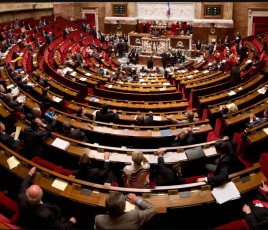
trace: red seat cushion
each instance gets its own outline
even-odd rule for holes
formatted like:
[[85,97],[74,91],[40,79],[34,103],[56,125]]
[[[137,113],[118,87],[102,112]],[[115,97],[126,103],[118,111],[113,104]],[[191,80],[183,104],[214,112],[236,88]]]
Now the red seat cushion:
[[229,229],[232,230],[230,229],[234,230],[232,229],[241,230],[249,230],[249,227],[244,219],[239,220],[233,221],[224,225],[219,226],[214,229],[215,230],[225,230]]

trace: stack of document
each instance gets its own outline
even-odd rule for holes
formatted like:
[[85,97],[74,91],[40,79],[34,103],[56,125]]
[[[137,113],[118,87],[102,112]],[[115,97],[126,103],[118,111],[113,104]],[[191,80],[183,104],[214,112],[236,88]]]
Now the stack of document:
[[215,198],[217,202],[217,203],[221,204],[231,200],[239,199],[241,197],[240,194],[240,193],[233,182],[231,182],[233,181],[229,182],[224,185],[214,188],[211,193]]

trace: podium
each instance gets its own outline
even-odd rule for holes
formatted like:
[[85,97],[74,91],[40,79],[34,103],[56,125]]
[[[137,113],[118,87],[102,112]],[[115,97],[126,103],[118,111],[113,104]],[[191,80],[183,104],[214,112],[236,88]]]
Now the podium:
[[168,51],[170,46],[170,39],[168,38],[155,38],[143,37],[141,38],[142,44],[142,53],[147,54],[160,54],[165,51]]
[[150,34],[153,35],[157,33],[160,37],[162,35],[165,36],[167,35],[167,26],[159,25],[151,25],[150,30]]

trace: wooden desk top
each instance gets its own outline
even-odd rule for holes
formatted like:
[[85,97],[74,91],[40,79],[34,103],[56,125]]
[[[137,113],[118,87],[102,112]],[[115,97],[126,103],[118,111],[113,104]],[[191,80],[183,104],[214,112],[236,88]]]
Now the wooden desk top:
[[[57,148],[52,146],[52,144],[56,138],[59,138],[70,142],[72,144],[64,151],[68,154],[79,157],[86,154],[91,158],[101,161],[105,160],[104,159],[104,151],[109,151],[110,155],[109,158],[110,162],[118,162],[126,164],[131,164],[132,162],[131,152],[135,149],[124,148],[120,148],[102,147],[96,144],[91,144],[82,142],[69,138],[68,138],[58,133],[54,132],[44,140],[44,143],[50,147]],[[207,142],[193,145],[189,146],[181,146],[176,148],[172,147],[166,148],[165,154],[163,156],[165,160],[165,163],[170,164],[181,161],[189,161],[185,153],[185,149],[188,149],[200,146],[203,148],[206,157],[211,157],[217,155],[214,145],[215,141],[208,143]],[[147,159],[150,164],[158,164],[158,156],[156,155],[157,149],[142,149],[144,155]]]

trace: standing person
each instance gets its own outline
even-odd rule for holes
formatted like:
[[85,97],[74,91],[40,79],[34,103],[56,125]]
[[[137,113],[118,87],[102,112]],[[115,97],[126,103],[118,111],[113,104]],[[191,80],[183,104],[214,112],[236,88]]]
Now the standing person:
[[240,54],[240,49],[241,37],[240,32],[237,32],[235,39],[236,46],[236,50],[237,54]]
[[164,70],[166,68],[168,55],[164,50],[163,54],[162,52],[160,56],[162,57],[162,63]]
[[[128,194],[127,197],[120,192],[113,192],[115,193],[110,193],[107,197],[105,204],[106,209],[108,214],[97,215],[95,218],[95,224],[94,228],[97,230],[106,229],[139,229],[151,219],[157,213],[150,203],[143,199],[138,197],[132,193]],[[133,210],[125,213],[126,201],[126,197],[130,203],[137,205],[138,209]]]
[[150,56],[147,62],[147,68],[149,69],[153,69],[154,65],[153,61],[153,57],[151,56]]
[[230,74],[230,82],[231,86],[234,86],[240,83],[241,81],[241,71],[239,67],[239,64],[238,63],[231,69]]
[[42,201],[43,191],[39,185],[31,185],[33,179],[36,172],[36,167],[32,167],[29,172],[22,182],[18,196],[18,202],[21,218],[21,219],[29,229],[74,229],[74,226],[77,222],[75,217],[71,217],[68,221],[62,214],[61,210],[56,206],[52,204],[46,203]]

